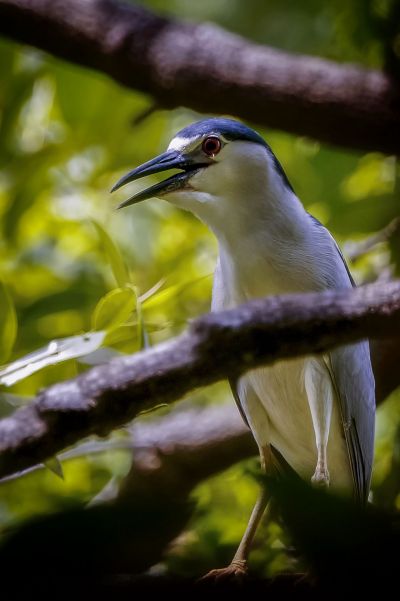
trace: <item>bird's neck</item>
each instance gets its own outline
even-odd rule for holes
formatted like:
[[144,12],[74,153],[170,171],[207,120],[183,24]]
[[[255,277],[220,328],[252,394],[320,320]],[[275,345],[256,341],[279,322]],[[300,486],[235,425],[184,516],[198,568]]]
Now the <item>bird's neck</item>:
[[209,224],[218,239],[221,277],[230,298],[230,304],[234,305],[249,299],[272,294],[277,294],[312,289],[313,283],[307,282],[302,275],[298,265],[305,262],[310,253],[309,244],[310,218],[297,198],[291,191],[282,188],[277,195],[271,194],[266,198],[248,200],[254,211],[244,210],[235,212],[223,221]]
[[250,263],[256,255],[268,258],[272,261],[277,260],[283,252],[286,258],[292,248],[301,247],[309,230],[310,224],[309,217],[295,194],[285,188],[275,195],[272,190],[257,197],[247,198],[244,203],[242,198],[240,202],[232,203],[232,209],[227,211],[226,214],[208,224],[216,236],[218,241],[221,254],[227,254],[233,257],[245,254]]

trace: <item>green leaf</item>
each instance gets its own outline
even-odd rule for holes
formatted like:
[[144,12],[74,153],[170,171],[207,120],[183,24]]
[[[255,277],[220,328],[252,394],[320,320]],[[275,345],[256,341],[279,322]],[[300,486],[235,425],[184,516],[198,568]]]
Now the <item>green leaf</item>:
[[140,300],[138,298],[137,303],[137,325],[138,343],[139,351],[150,347],[150,340],[144,320],[143,316],[142,307]]
[[13,302],[7,288],[4,283],[0,282],[0,364],[5,363],[8,359],[13,348],[17,332],[17,318]]
[[159,292],[159,291],[164,285],[166,281],[166,278],[161,278],[158,282],[144,293],[138,297],[141,303],[145,302],[147,300]]
[[126,323],[119,326],[118,327],[107,332],[104,342],[105,346],[113,346],[117,345],[122,342],[126,342],[135,339],[137,330],[137,322],[130,324]]
[[7,403],[10,407],[14,408],[19,408],[27,405],[34,401],[35,396],[31,395],[24,395],[1,392],[0,397],[0,402]]
[[134,290],[128,286],[124,288],[118,288],[111,291],[101,298],[96,307],[93,314],[93,327],[97,330],[106,330],[108,331],[117,327],[124,323],[130,316],[136,307],[136,295]]
[[43,465],[49,470],[57,476],[63,480],[64,480],[64,475],[62,465],[60,461],[57,456],[53,456],[43,462]]
[[186,289],[190,289],[194,285],[210,277],[209,274],[205,276],[201,276],[192,280],[186,281],[179,284],[173,285],[154,294],[145,297],[142,302],[143,308],[153,308],[157,306],[161,305],[169,301],[183,293]]
[[153,308],[161,305],[169,301],[178,296],[184,287],[186,287],[186,283],[182,284],[173,285],[153,295],[147,299],[142,302],[144,308]]
[[52,341],[46,346],[10,364],[2,370],[0,370],[0,383],[9,386],[48,366],[89,354],[101,346],[105,337],[105,332],[101,331]]
[[114,276],[118,286],[122,288],[123,287],[130,283],[129,273],[120,251],[104,228],[97,222],[92,220],[91,221],[95,228],[99,237],[102,246],[104,251],[107,256]]

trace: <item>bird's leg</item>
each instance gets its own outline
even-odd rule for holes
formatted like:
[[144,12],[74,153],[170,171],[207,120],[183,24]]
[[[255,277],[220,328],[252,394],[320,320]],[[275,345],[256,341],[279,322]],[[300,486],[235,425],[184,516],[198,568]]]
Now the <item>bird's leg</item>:
[[317,453],[317,462],[314,474],[311,479],[312,483],[321,486],[329,487],[330,476],[329,476],[327,456],[327,448],[331,419],[333,399],[333,394],[331,382],[324,365],[312,359],[306,369],[305,378],[305,385],[312,418],[315,436]]
[[267,507],[270,495],[267,492],[264,488],[260,492],[252,512],[245,532],[231,563],[231,565],[247,572],[247,560],[253,539],[259,524]]
[[[260,492],[250,517],[247,527],[237,550],[230,565],[226,568],[210,570],[201,580],[220,580],[233,577],[242,577],[247,574],[247,560],[253,539],[259,524],[267,507],[270,496],[264,487]],[[261,463],[263,469],[267,472],[270,461],[271,453],[269,446],[260,449]]]
[[314,473],[310,481],[317,486],[328,487],[330,482],[330,477],[327,464],[326,451],[326,444],[322,443],[317,444],[317,450],[318,454],[317,465]]

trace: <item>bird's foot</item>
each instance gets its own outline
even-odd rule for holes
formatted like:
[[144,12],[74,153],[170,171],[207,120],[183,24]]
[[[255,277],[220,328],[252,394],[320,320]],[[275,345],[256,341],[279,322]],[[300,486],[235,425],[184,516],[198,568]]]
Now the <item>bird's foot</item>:
[[230,580],[241,580],[248,575],[247,560],[233,560],[230,565],[225,568],[219,569],[214,569],[209,572],[200,579],[200,582],[220,582]]
[[326,466],[322,465],[317,465],[315,472],[311,479],[312,484],[317,487],[324,488],[329,488],[330,479],[329,472]]

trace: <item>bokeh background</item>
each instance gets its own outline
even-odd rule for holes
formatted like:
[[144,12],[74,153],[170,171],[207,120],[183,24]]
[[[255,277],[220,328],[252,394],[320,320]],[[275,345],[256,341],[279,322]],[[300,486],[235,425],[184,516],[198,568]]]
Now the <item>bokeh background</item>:
[[[212,236],[196,218],[157,199],[120,212],[113,210],[127,190],[112,196],[108,192],[120,175],[164,150],[172,136],[180,129],[201,116],[184,108],[168,112],[153,106],[152,98],[121,87],[106,77],[63,62],[31,48],[0,40],[0,317],[1,364],[9,363],[47,345],[52,340],[97,331],[107,331],[106,346],[116,352],[133,352],[179,333],[192,318],[209,310],[216,245]],[[398,230],[363,249],[362,243],[399,217],[399,171],[395,157],[374,153],[363,154],[324,146],[317,141],[265,129],[249,122],[268,140],[307,209],[331,230],[346,254],[358,283],[393,277],[399,270],[400,246]],[[292,51],[375,67],[388,64],[387,38],[392,34],[389,12],[393,3],[383,0],[346,0],[292,2],[288,0],[205,0],[197,3],[186,0],[150,1],[139,2],[152,9],[196,21],[213,21],[252,40]],[[88,503],[109,484],[122,481],[132,461],[130,450],[108,448],[126,435],[119,432],[104,442],[104,452],[78,452],[75,458],[62,461],[63,479],[55,474],[61,470],[55,459],[45,468],[0,484],[0,529],[5,532],[28,517]],[[228,561],[244,530],[257,490],[254,459],[240,463],[198,486],[192,495],[197,507],[189,525],[169,554],[165,564],[174,572],[187,575],[198,572],[200,567]],[[382,506],[400,509],[400,395],[396,391],[378,410],[377,440],[372,497]],[[40,388],[77,374],[97,359],[93,356],[69,360],[44,368],[10,386],[1,385],[0,413],[3,417],[32,398]],[[260,531],[251,561],[261,575],[292,567],[292,560],[284,551],[287,539],[279,523],[273,522]],[[184,401],[185,405],[231,402],[229,388],[223,384],[199,392]],[[162,406],[144,419],[153,420],[171,409]],[[144,184],[130,184],[133,193]]]

